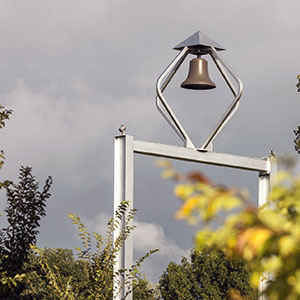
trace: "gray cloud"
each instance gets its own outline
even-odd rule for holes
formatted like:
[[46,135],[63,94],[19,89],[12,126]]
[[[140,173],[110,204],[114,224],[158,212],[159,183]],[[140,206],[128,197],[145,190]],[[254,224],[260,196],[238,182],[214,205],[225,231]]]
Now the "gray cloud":
[[[245,90],[239,111],[215,142],[215,151],[258,157],[266,156],[272,147],[280,154],[293,151],[293,131],[299,124],[300,99],[295,87],[299,66],[299,42],[297,38],[299,31],[299,1],[293,0],[286,2],[276,0],[258,1],[185,1],[95,1],[59,0],[41,2],[34,0],[24,2],[5,0],[0,3],[0,32],[1,44],[0,99],[1,103],[14,110],[14,114],[1,134],[2,147],[7,153],[6,163],[1,173],[2,178],[17,179],[17,171],[20,165],[31,165],[40,182],[49,174],[54,177],[52,196],[48,203],[48,215],[42,222],[39,246],[73,247],[77,239],[70,233],[73,229],[66,215],[67,211],[76,212],[88,219],[96,218],[101,213],[112,214],[113,184],[113,138],[118,132],[119,124],[126,124],[128,133],[141,140],[181,145],[176,136],[158,113],[154,105],[155,83],[158,76],[176,54],[171,48],[199,29],[228,49],[222,54],[241,78],[245,86]],[[159,170],[153,167],[153,159],[137,155],[135,167],[135,205],[139,210],[138,215],[142,228],[145,221],[144,231],[153,228],[153,237],[163,230],[168,241],[174,239],[179,248],[188,250],[192,245],[192,234],[195,229],[173,220],[172,216],[179,204],[172,196],[173,183],[160,180]],[[182,90],[177,86],[185,79],[188,66],[186,62],[166,91],[166,95],[171,105],[197,145],[201,144],[231,101],[232,97],[210,60],[210,74],[218,87],[215,91],[200,93]],[[216,182],[239,186],[247,186],[256,200],[256,174],[196,165],[175,163],[176,167],[183,172],[199,167]],[[1,209],[5,204],[5,196],[1,195]]]

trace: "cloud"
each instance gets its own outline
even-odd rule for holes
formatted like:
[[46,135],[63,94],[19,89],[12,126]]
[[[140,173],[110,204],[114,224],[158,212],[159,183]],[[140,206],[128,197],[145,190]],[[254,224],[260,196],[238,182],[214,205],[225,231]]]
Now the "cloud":
[[[48,86],[43,86],[40,90],[34,91],[24,80],[20,79],[13,90],[0,96],[1,103],[14,111],[7,127],[2,133],[2,147],[7,151],[7,164],[10,169],[18,169],[18,166],[24,163],[34,166],[37,171],[43,173],[50,172],[59,181],[74,185],[95,184],[96,174],[100,173],[103,178],[111,176],[113,159],[112,150],[114,134],[118,134],[118,128],[121,122],[124,122],[129,130],[136,128],[137,135],[143,133],[151,137],[158,131],[160,121],[152,123],[153,115],[148,113],[151,109],[154,101],[144,98],[127,97],[121,101],[117,101],[108,95],[94,89],[86,82],[79,78],[74,77],[63,83],[57,85],[53,83]],[[136,115],[135,119],[131,118],[133,110]],[[151,122],[151,126],[146,125]]]
[[159,251],[155,253],[151,256],[142,264],[141,271],[146,277],[153,282],[157,282],[162,273],[166,268],[168,264],[172,261],[179,263],[183,256],[189,257],[190,249],[184,249],[178,246],[174,238],[175,237],[167,236],[162,226],[158,224],[146,222],[136,221],[135,223],[137,227],[134,233],[134,245],[135,257],[141,256],[151,249],[159,249]]
[[[162,226],[158,224],[140,221],[134,221],[136,228],[133,232],[133,239],[134,259],[136,260],[143,256],[150,250],[159,249],[159,251],[153,254],[144,261],[141,267],[142,274],[149,280],[153,282],[157,282],[162,273],[170,262],[173,261],[179,263],[183,256],[189,257],[190,249],[184,249],[179,246],[178,245],[173,237],[167,236]],[[83,221],[86,224],[90,231],[94,231],[103,234],[105,234],[107,226],[107,222],[109,219],[109,215],[105,213],[101,213],[96,217],[92,219],[88,219],[84,218]]]
[[159,255],[164,257],[169,260],[177,260],[182,256],[186,255],[186,251],[178,246],[173,237],[167,237],[162,226],[157,224],[146,222],[136,221],[135,223],[137,227],[134,233],[135,251],[140,253],[144,253],[150,249],[159,248]]
[[[6,163],[0,174],[4,178],[15,179],[20,165],[31,165],[40,182],[48,174],[54,177],[53,195],[48,204],[47,216],[41,227],[40,246],[48,245],[72,247],[73,240],[67,238],[70,231],[69,220],[64,219],[67,211],[76,212],[93,220],[101,212],[112,212],[113,176],[113,139],[122,123],[127,126],[127,133],[140,140],[178,145],[183,145],[173,131],[157,111],[154,104],[156,79],[177,53],[171,48],[199,29],[228,49],[221,54],[241,78],[245,87],[239,111],[218,137],[214,145],[214,151],[260,157],[267,155],[271,147],[278,153],[293,152],[293,131],[299,124],[300,100],[295,85],[299,67],[295,62],[299,60],[299,1],[259,0],[250,1],[228,0],[224,2],[217,0],[201,2],[201,11],[205,13],[199,18],[199,1],[154,1],[56,0],[43,2],[35,0],[22,1],[4,0],[0,2],[0,30],[1,42],[0,103],[14,110],[14,114],[1,134],[1,146],[6,152]],[[165,193],[167,184],[159,179],[158,171],[153,168],[151,159],[139,155],[135,165],[135,194],[140,213],[145,212],[144,219],[157,221],[165,231],[153,224],[140,224],[153,240],[140,240],[141,253],[152,244],[161,249],[161,253],[152,256],[161,259],[160,263],[153,263],[154,271],[156,265],[180,256],[181,250],[172,242],[171,235],[185,245],[188,234],[182,234],[167,216],[173,204],[171,188]],[[209,92],[184,91],[179,88],[181,82],[187,77],[188,58],[165,92],[166,98],[196,145],[201,146],[233,98],[213,64],[209,61],[210,74],[218,88]],[[240,177],[241,172],[226,172],[222,168],[207,169],[208,173],[220,183],[242,186],[253,186],[255,191],[257,183],[257,174],[253,174],[253,185],[248,176]],[[203,168],[198,165],[185,164],[187,168]],[[160,214],[154,203],[160,202]]]

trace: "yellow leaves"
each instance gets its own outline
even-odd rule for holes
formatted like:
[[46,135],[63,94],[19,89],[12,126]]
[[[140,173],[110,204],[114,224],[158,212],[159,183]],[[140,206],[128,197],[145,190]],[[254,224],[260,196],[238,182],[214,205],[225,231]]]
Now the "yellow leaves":
[[162,178],[165,179],[172,178],[176,178],[177,176],[178,175],[170,162],[171,161],[165,160],[157,160],[155,163],[155,165],[164,169],[162,173],[161,174]]
[[282,261],[280,257],[273,255],[273,256],[262,259],[261,262],[263,269],[268,272],[275,272],[282,267],[283,262]]
[[194,185],[190,184],[180,184],[178,185],[177,185],[174,192],[177,197],[183,199],[185,199],[193,194],[195,190],[194,187]]
[[175,217],[178,219],[188,219],[188,218],[191,214],[192,211],[196,208],[197,208],[198,204],[198,197],[189,197],[181,207],[179,211],[176,212]]
[[3,285],[7,285],[11,287],[14,286],[16,287],[18,282],[19,282],[23,281],[26,277],[26,274],[22,273],[23,274],[18,274],[13,277],[8,276],[6,270],[5,272],[1,272],[1,277],[0,281]]
[[229,192],[225,192],[218,195],[218,200],[219,204],[218,204],[220,208],[226,211],[228,211],[236,208],[240,206],[241,202],[241,200],[237,197],[233,196],[230,191]]
[[237,237],[236,247],[236,251],[246,259],[249,260],[253,259],[253,257],[259,255],[261,252],[267,240],[271,237],[272,233],[269,229],[265,228],[255,227],[250,227],[241,232]]
[[259,272],[253,272],[250,277],[250,281],[253,287],[258,288],[261,278],[261,273]]
[[[228,189],[215,185],[201,173],[193,172],[186,176],[178,175],[167,162],[168,172],[164,175],[180,181],[175,190],[175,195],[182,200],[182,205],[176,214],[176,218],[185,220],[191,223],[202,221],[205,227],[197,232],[195,239],[196,247],[200,250],[207,246],[219,247],[229,256],[240,256],[250,261],[253,268],[251,283],[258,288],[263,273],[272,273],[272,279],[266,291],[269,300],[293,300],[300,299],[300,264],[299,260],[300,254],[300,177],[294,178],[287,172],[279,172],[275,185],[269,195],[269,202],[263,207],[259,209],[249,205],[248,197],[234,189]],[[239,295],[232,294],[227,296],[231,299],[241,299]],[[219,228],[215,227],[218,223],[222,224]]]
[[179,219],[185,219],[191,223],[195,223],[195,216],[199,218],[199,217],[204,221],[208,221],[218,216],[220,211],[229,211],[236,208],[240,206],[241,202],[239,198],[235,196],[236,190],[233,189],[229,190],[216,186],[212,186],[206,183],[201,183],[197,182],[192,184],[193,183],[179,184],[175,189],[175,195],[185,201],[175,216]]
[[220,211],[229,211],[238,207],[241,203],[240,199],[232,195],[230,192],[226,191],[219,191],[217,188],[210,193],[210,195],[206,195],[206,201],[203,201],[204,203],[203,209],[201,213],[203,220],[206,221],[211,219],[218,215]]
[[268,210],[264,209],[264,210],[259,212],[259,220],[260,220],[266,225],[276,231],[281,229],[285,222],[285,220],[277,213],[276,212],[269,209]]
[[291,178],[291,174],[285,171],[281,171],[277,173],[276,180],[276,185],[282,184],[285,181],[290,179]]
[[176,172],[172,169],[165,169],[161,174],[162,178],[165,179],[173,177],[175,174],[176,176]]
[[279,250],[280,254],[285,257],[286,256],[287,256],[294,252],[299,246],[299,240],[297,240],[290,236],[284,236],[280,238],[278,242]]
[[231,236],[232,237],[229,237],[226,244],[227,246],[227,248],[232,249],[234,249],[236,246],[236,240],[235,238]]
[[296,269],[293,275],[290,275],[287,279],[288,284],[293,287],[298,294],[300,294],[300,269]]
[[213,231],[205,230],[201,230],[196,234],[195,241],[196,244],[198,249],[201,250],[205,247],[209,247],[213,245],[213,239],[215,234]]
[[26,276],[26,274],[22,273],[23,274],[18,274],[14,276],[13,280],[16,282],[21,282]]
[[277,186],[273,188],[271,192],[269,197],[271,201],[274,200],[280,199],[285,196],[288,191],[288,188],[284,186]]

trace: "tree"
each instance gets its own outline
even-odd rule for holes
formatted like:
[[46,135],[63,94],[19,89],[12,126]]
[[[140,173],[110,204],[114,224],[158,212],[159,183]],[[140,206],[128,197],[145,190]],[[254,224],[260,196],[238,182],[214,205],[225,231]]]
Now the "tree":
[[[295,149],[300,155],[300,126],[297,126],[299,127],[295,130],[294,131],[295,137],[294,141]],[[297,78],[298,82],[296,86],[297,86],[298,92],[300,92],[300,74],[296,76],[298,77]]]
[[[210,182],[203,174],[195,173],[185,176],[179,175],[171,167],[167,167],[167,173],[180,182],[176,187],[175,194],[182,200],[183,204],[177,213],[177,217],[192,222],[201,222],[203,228],[196,233],[195,240],[197,248],[201,250],[208,246],[221,248],[228,257],[242,257],[250,263],[252,268],[251,282],[256,289],[264,277],[268,284],[264,291],[269,300],[300,300],[300,177],[293,178],[287,171],[279,173],[276,185],[272,190],[267,204],[259,208],[252,206],[246,195],[236,189],[217,186]],[[217,228],[211,225],[219,221],[221,226]],[[237,299],[244,299],[240,295]],[[266,273],[271,276],[266,277]]]
[[[85,261],[76,258],[72,250],[71,249],[53,248],[46,248],[39,254],[32,252],[30,255],[29,260],[25,265],[24,271],[26,275],[25,280],[26,286],[19,299],[44,300],[49,300],[62,299],[63,297],[58,296],[58,290],[63,290],[62,287],[69,285],[76,296],[76,300],[85,300],[89,296],[86,292],[89,283],[88,282],[90,279],[86,272],[87,267]],[[156,300],[155,295],[155,290],[151,287],[146,279],[138,277],[133,286],[133,300]],[[112,283],[110,280],[109,284],[111,287]],[[53,287],[56,283],[56,288]],[[68,297],[68,294],[64,295]]]
[[[135,213],[135,210],[128,210],[128,202],[123,202],[115,212],[116,218],[109,219],[106,235],[104,236],[94,233],[95,243],[94,248],[92,244],[92,237],[76,214],[69,214],[69,216],[77,227],[79,236],[82,242],[82,248],[76,248],[78,252],[77,259],[71,250],[61,249],[40,249],[36,248],[31,261],[28,267],[29,273],[27,277],[27,287],[22,296],[31,296],[32,299],[55,300],[65,299],[67,300],[80,299],[103,300],[112,299],[113,293],[113,281],[119,284],[117,292],[124,286],[118,282],[118,275],[125,277],[125,283],[133,285],[135,298],[137,300],[152,299],[150,298],[154,293],[146,281],[140,278],[138,269],[142,261],[157,250],[149,251],[130,268],[113,272],[114,266],[116,262],[115,258],[127,237],[135,227],[131,225],[131,221]],[[125,225],[121,230],[119,237],[113,242],[113,233],[122,224],[121,220],[126,216]]]
[[300,126],[298,126],[297,130],[294,130],[295,137],[294,141],[295,149],[300,155]]
[[[34,252],[31,252],[29,259],[24,268],[24,273],[26,274],[25,281],[25,286],[20,299],[45,300],[50,300],[59,299],[53,289],[53,285],[54,281],[57,281],[59,285],[64,286],[71,285],[74,289],[74,291],[77,296],[76,300],[85,299],[84,290],[89,279],[86,275],[84,262],[80,260],[76,260],[72,250],[59,248],[46,248],[38,254]],[[51,278],[49,270],[55,270],[54,278]],[[59,276],[57,275],[59,271]]]
[[[12,110],[9,110],[5,109],[1,104],[0,106],[0,129],[4,128],[6,123],[6,120],[9,120],[11,113],[12,115]],[[0,169],[1,169],[4,163],[5,155],[4,151],[2,150],[0,150]],[[9,185],[9,181],[7,180],[3,181],[5,182],[0,182],[0,189]]]
[[28,260],[32,243],[35,244],[40,220],[45,214],[46,199],[50,197],[49,191],[52,183],[51,177],[48,178],[41,192],[38,189],[38,183],[33,175],[31,167],[20,167],[19,184],[11,184],[5,186],[7,197],[7,206],[5,210],[7,218],[8,226],[0,231],[0,269],[2,272],[2,277],[7,279],[0,281],[0,299],[18,299],[21,294],[24,287],[22,281],[15,285],[13,279],[19,279],[23,278],[24,265]]
[[159,300],[160,298],[160,294],[158,290],[158,287],[152,287],[148,281],[144,278],[140,277],[137,277],[137,280],[134,282],[133,287],[133,300]]
[[186,258],[182,258],[180,266],[171,262],[161,277],[159,282],[159,286],[163,300],[175,300],[179,299],[192,300],[196,299],[201,300],[207,300],[212,299],[216,300],[227,299],[232,291],[238,294],[249,297],[247,299],[255,299],[254,292],[250,284],[250,271],[244,260],[238,259],[228,259],[222,251],[210,248],[206,248],[201,251],[193,250],[191,253],[191,263]]

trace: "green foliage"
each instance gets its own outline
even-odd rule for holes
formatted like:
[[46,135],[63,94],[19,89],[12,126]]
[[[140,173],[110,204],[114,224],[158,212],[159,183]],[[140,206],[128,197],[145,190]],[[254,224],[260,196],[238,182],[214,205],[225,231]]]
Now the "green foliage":
[[197,282],[190,263],[188,262],[186,258],[182,258],[181,265],[178,265],[173,262],[169,264],[166,270],[161,277],[159,283],[159,288],[163,299],[166,300],[173,299],[171,300],[182,299],[186,300],[191,299],[197,299],[197,297],[200,293],[200,288],[197,284]]
[[[19,296],[23,289],[22,281],[24,268],[24,263],[28,261],[30,252],[30,245],[35,243],[40,220],[45,214],[46,199],[50,197],[49,189],[52,183],[51,176],[47,179],[42,191],[38,191],[38,185],[30,167],[20,167],[19,184],[11,184],[6,187],[7,199],[7,207],[5,210],[7,218],[8,226],[0,231],[0,269],[2,273],[2,278],[7,278],[0,283],[0,299],[13,299]],[[17,284],[18,280],[21,283]]]
[[295,137],[294,141],[295,149],[300,155],[300,126],[298,126],[297,130],[294,130]]
[[[295,137],[294,141],[295,149],[300,155],[300,126],[298,126],[297,130],[294,130]],[[298,74],[297,77],[298,82],[296,86],[298,90],[299,93],[300,91],[300,74]]]
[[161,277],[159,286],[163,300],[186,300],[203,299],[208,300],[210,299],[221,300],[229,298],[233,290],[238,294],[246,296],[250,299],[255,299],[254,295],[254,291],[251,287],[249,279],[250,273],[249,269],[243,260],[239,259],[228,259],[222,251],[205,248],[201,252],[194,250],[191,253],[191,263],[185,258],[183,258],[180,265],[171,262]]
[[[68,289],[60,295],[57,291],[61,286],[72,287],[77,300],[85,299],[84,292],[85,287],[89,279],[86,275],[85,269],[86,267],[84,261],[75,259],[72,250],[68,249],[54,248],[55,249],[46,248],[42,250],[34,248],[36,251],[31,253],[29,261],[25,265],[24,271],[26,275],[25,279],[26,281],[26,286],[21,296],[24,299],[32,299],[36,300],[41,299],[45,300],[49,299],[63,299],[65,294],[69,292]],[[55,275],[53,272],[54,269]]]
[[11,113],[12,115],[12,110],[8,110],[3,107],[5,106],[0,105],[0,129],[4,128],[6,123],[5,124],[6,120],[9,120]]
[[149,283],[145,278],[138,277],[136,281],[134,282],[133,287],[133,300],[157,300],[161,299],[159,297],[160,294],[157,287],[152,287]]
[[[134,228],[131,224],[136,210],[128,210],[128,202],[124,202],[118,208],[115,215],[116,217],[109,220],[107,231],[105,236],[93,232],[93,237],[95,241],[95,247],[93,247],[93,239],[80,219],[76,214],[69,214],[73,224],[77,226],[79,236],[82,243],[82,248],[77,248],[78,254],[76,260],[72,253],[61,250],[45,250],[35,248],[35,258],[39,266],[38,270],[30,273],[26,294],[36,298],[33,299],[47,299],[58,300],[62,299],[71,300],[89,299],[94,300],[103,300],[112,299],[113,295],[113,281],[118,287],[115,293],[119,293],[123,285],[119,280],[120,277],[124,279],[124,284],[133,285],[135,289],[136,300],[141,299],[142,300],[153,294],[146,282],[140,279],[138,270],[143,260],[157,250],[150,251],[128,269],[114,270],[116,262],[116,258],[124,242]],[[114,242],[113,237],[115,230],[120,230],[119,235]],[[125,219],[124,225],[120,229],[121,223]],[[59,251],[65,255],[58,255]],[[37,280],[32,280],[35,276]],[[71,266],[68,270],[68,265]]]
[[[6,126],[5,125],[6,120],[9,120],[11,113],[12,115],[12,110],[9,110],[5,109],[1,104],[0,106],[0,129],[1,129]],[[0,169],[1,169],[4,163],[5,155],[4,151],[2,150],[0,150]],[[3,187],[7,187],[10,183],[10,182],[6,180],[7,181],[1,182],[0,183],[0,189]]]
[[[90,279],[87,270],[86,260],[76,259],[72,250],[68,249],[56,248],[52,249],[50,248],[40,249],[34,248],[36,251],[31,253],[29,260],[25,265],[24,271],[26,275],[25,280],[26,286],[20,298],[21,299],[44,300],[51,300],[70,299],[83,300],[88,299],[88,294],[86,291]],[[141,278],[137,278],[133,285],[133,300],[158,300],[155,296],[156,290],[150,286],[146,279]],[[111,278],[109,284],[111,287]]]

